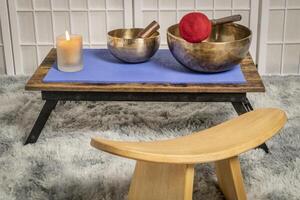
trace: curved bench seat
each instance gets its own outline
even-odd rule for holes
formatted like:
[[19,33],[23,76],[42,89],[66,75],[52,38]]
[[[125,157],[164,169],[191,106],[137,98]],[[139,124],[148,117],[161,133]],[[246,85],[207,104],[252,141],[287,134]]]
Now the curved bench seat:
[[278,109],[268,108],[270,109],[260,109],[250,112],[211,128],[186,136],[168,140],[148,142],[121,142],[108,140],[98,137],[92,139],[91,144],[93,146],[104,151],[117,155],[137,160],[150,161],[150,162],[187,164],[196,163],[202,163],[220,160],[232,157],[240,154],[248,150],[256,147],[263,143],[274,135],[282,128],[286,121],[286,116],[284,112]]
[[256,147],[263,143],[277,133],[284,125],[287,119],[285,113],[279,109],[269,108],[267,109],[260,109],[250,112],[211,128],[186,136],[168,140],[145,142],[130,142],[112,141],[97,137],[91,139],[91,145],[98,149],[117,155],[137,160],[137,161],[128,196],[128,200],[192,200],[193,190],[194,164],[199,163],[214,162],[216,173],[220,187],[227,200],[246,200],[247,196],[244,187],[243,180],[238,155],[246,151]]

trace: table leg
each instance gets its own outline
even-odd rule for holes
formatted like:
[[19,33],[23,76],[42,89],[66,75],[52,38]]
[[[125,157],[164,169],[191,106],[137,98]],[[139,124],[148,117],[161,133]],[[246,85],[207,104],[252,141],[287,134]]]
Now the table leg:
[[24,144],[25,145],[29,143],[35,143],[37,140],[41,132],[49,117],[52,111],[55,107],[58,101],[56,100],[46,100],[46,101],[35,123],[29,135]]
[[[232,102],[232,104],[235,110],[238,114],[239,115],[241,115],[247,112],[249,112],[253,110],[253,108],[248,99],[246,98],[244,101],[240,102]],[[264,143],[257,148],[259,148],[263,149],[266,153],[269,153],[269,149],[267,145]]]

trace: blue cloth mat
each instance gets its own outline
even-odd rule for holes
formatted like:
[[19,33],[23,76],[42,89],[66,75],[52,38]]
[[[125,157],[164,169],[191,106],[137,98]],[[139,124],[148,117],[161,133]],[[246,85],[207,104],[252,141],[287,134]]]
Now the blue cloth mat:
[[82,71],[78,72],[62,72],[58,70],[56,62],[42,81],[47,82],[51,82],[98,83],[106,84],[111,83],[152,83],[189,84],[239,84],[246,83],[246,81],[239,65],[229,71],[211,74],[199,73],[190,70],[184,67],[174,59],[169,50],[159,50],[148,62],[136,64],[130,64],[124,63],[113,57],[107,49],[85,49],[83,54],[84,66]]

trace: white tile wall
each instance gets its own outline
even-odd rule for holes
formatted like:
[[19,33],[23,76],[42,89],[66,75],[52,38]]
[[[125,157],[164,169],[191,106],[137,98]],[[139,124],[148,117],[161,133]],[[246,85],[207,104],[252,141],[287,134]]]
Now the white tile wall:
[[32,74],[38,65],[43,59],[49,50],[55,46],[55,37],[62,34],[67,30],[74,34],[79,34],[83,35],[84,47],[94,48],[98,47],[106,47],[106,35],[107,31],[116,28],[132,26],[132,4],[131,0],[13,0],[9,2],[12,10],[11,15],[12,30],[14,33],[14,38],[13,42],[16,49],[14,52],[16,63],[17,73],[22,74]]
[[270,0],[269,2],[268,13],[269,23],[267,31],[268,31],[268,35],[266,43],[267,47],[267,56],[265,66],[265,72],[268,74],[299,74],[300,68],[300,0]]
[[[106,47],[106,34],[108,30],[121,27],[143,27],[153,20],[159,21],[161,25],[162,47],[166,47],[166,31],[167,27],[178,22],[183,15],[192,11],[202,11],[211,18],[215,18],[238,13],[244,17],[241,23],[251,28],[254,34],[251,50],[253,57],[256,58],[256,45],[258,49],[260,73],[273,74],[299,74],[300,68],[300,0],[0,0],[0,74],[32,74],[35,69],[51,48],[55,46],[55,37],[67,30],[84,35],[84,46],[91,48]],[[263,15],[259,18],[258,13],[259,8]],[[257,29],[259,24],[263,25],[258,33]],[[8,16],[7,3],[9,8],[10,22]]]
[[283,55],[283,60],[284,58],[282,69],[282,73],[285,74],[299,74],[299,70],[300,54],[300,48],[299,44],[286,44],[284,48]]
[[[281,63],[282,45],[272,44],[267,46],[267,58],[268,64],[266,69],[266,73],[269,74],[278,74],[280,73]],[[273,67],[268,67],[271,66]]]
[[4,74],[6,73],[5,68],[5,63],[4,52],[4,48],[2,35],[2,31],[1,22],[0,25],[0,74]]
[[7,7],[7,1],[5,0],[0,0],[0,75],[5,74],[13,75],[14,73],[14,68],[12,52],[11,43],[11,38],[9,24],[9,19]]

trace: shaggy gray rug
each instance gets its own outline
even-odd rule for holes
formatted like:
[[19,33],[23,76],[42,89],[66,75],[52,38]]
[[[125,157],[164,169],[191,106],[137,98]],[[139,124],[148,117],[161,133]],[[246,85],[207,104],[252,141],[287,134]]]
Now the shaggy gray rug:
[[[85,102],[78,103],[70,102],[61,102],[56,107],[36,144],[23,146],[24,141],[32,126],[41,108],[43,103],[38,92],[30,92],[24,91],[24,85],[27,77],[0,77],[0,199],[6,200],[15,199],[78,199],[93,200],[97,199],[114,200],[126,198],[131,176],[134,168],[134,162],[129,160],[110,155],[92,148],[89,144],[91,137],[97,135],[108,138],[120,140],[155,140],[180,136],[215,125],[236,116],[231,104],[221,103],[153,103]],[[266,77],[264,80],[268,93],[250,94],[249,97],[254,107],[276,107],[284,109],[287,113],[289,120],[282,132],[267,143],[272,153],[267,155],[262,150],[256,149],[241,155],[241,165],[245,179],[245,186],[249,199],[268,199],[283,200],[300,199],[300,103],[300,77]],[[213,165],[197,165],[194,189],[194,199],[224,199],[216,183]]]

